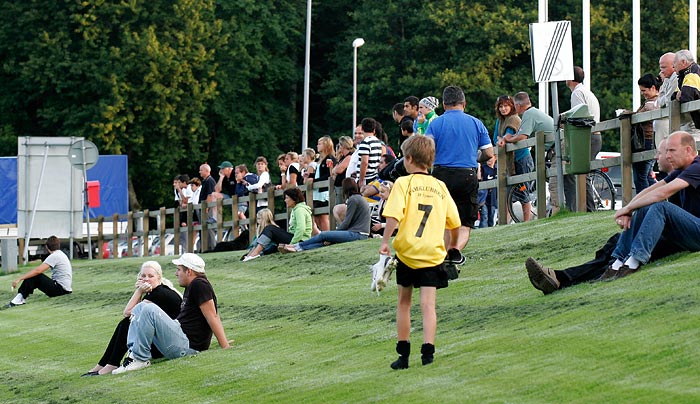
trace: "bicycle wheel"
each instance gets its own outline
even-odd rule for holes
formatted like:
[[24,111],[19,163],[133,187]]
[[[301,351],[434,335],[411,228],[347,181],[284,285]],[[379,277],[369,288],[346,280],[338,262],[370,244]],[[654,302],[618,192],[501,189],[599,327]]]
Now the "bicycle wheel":
[[[526,188],[526,184],[522,183],[511,186],[508,191],[507,197],[508,205],[507,203],[508,212],[513,222],[518,223],[524,221],[523,210],[523,205],[520,201],[524,199],[524,195]],[[531,213],[530,220],[533,220],[537,218],[537,202],[536,193],[534,189],[534,182],[531,185],[530,197],[531,207],[530,209]]]
[[605,173],[600,170],[593,170],[588,174],[587,179],[588,183],[590,184],[593,191],[593,200],[596,211],[611,210],[615,208],[615,189],[610,178]]

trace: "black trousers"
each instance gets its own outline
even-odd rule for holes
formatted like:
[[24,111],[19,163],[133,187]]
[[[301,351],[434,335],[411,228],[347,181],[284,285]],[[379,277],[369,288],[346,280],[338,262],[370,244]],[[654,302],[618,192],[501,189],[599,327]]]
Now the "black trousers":
[[25,299],[34,292],[35,289],[38,289],[44,293],[49,297],[54,297],[72,293],[65,290],[60,284],[43,274],[39,274],[30,278],[24,279],[18,290]]
[[272,225],[268,225],[263,229],[262,234],[268,237],[273,243],[278,244],[289,244],[291,241],[294,235],[284,230],[279,227]]
[[[589,281],[594,280],[600,277],[614,260],[612,254],[615,249],[621,233],[617,233],[610,237],[601,249],[597,250],[594,259],[578,266],[570,267],[560,271],[560,270],[555,271],[557,278],[560,282],[562,288]],[[652,252],[651,261],[660,259],[678,252],[681,251],[671,243],[667,243],[664,239],[661,239]]]
[[[127,351],[127,339],[130,322],[129,318],[123,318],[117,325],[104,353],[98,364],[103,367],[107,365],[119,366]],[[151,347],[152,358],[160,358],[163,356],[153,344]]]

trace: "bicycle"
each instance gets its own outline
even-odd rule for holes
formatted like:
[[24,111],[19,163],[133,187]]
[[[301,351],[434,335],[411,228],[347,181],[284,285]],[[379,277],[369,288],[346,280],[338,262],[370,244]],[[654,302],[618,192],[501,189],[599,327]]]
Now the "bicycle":
[[[595,169],[588,173],[587,178],[588,188],[592,191],[592,195],[594,206],[594,211],[601,211],[614,209],[615,205],[615,189],[609,176],[601,170]],[[513,222],[518,223],[523,221],[522,203],[517,202],[523,199],[524,193],[527,189],[528,183],[522,183],[511,186],[507,193],[508,207],[508,212]],[[531,218],[537,219],[537,208],[538,204],[535,183],[533,180],[530,184]],[[546,217],[551,216],[552,211],[549,193],[547,186],[546,211]]]

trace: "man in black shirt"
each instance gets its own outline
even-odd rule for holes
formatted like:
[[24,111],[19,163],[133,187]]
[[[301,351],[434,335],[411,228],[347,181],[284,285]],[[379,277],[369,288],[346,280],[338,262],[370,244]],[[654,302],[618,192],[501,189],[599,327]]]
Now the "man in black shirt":
[[129,353],[122,366],[112,372],[113,374],[142,369],[150,365],[151,353],[151,344],[155,345],[165,358],[170,359],[196,354],[209,348],[213,333],[222,349],[231,347],[217,311],[216,295],[205,274],[205,264],[201,257],[192,253],[185,253],[179,258],[172,261],[177,267],[176,274],[179,285],[185,287],[181,310],[176,320],[172,320],[161,308],[154,304],[144,301],[135,306],[132,313],[127,340]]

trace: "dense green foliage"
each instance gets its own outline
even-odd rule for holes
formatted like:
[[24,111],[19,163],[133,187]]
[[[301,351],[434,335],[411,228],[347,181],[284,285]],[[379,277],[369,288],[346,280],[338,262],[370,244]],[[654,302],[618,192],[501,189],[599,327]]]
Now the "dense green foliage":
[[[306,1],[241,0],[163,1],[59,0],[55,2],[7,0],[0,21],[0,152],[3,156],[16,154],[16,136],[83,136],[95,142],[103,153],[128,154],[135,201],[151,208],[166,203],[172,177],[180,171],[194,176],[201,161],[217,164],[224,159],[251,165],[256,156],[264,155],[272,162],[278,153],[300,149],[302,113]],[[458,83],[468,95],[468,111],[493,127],[493,103],[498,95],[526,90],[536,99],[537,85],[532,81],[528,24],[537,21],[536,5],[510,0],[500,2],[452,0],[425,2],[414,0],[359,0],[355,2],[315,1],[313,7],[309,146],[324,135],[350,134],[352,110],[352,39],[362,36],[367,42],[358,52],[358,117],[372,116],[381,121],[394,141],[397,133],[389,112],[392,105],[410,95],[440,97],[443,86]],[[600,100],[603,118],[612,118],[615,108],[631,107],[631,6],[625,2],[606,0],[591,5],[591,85]],[[642,72],[658,72],[657,61],[661,53],[687,47],[688,3],[664,0],[642,4]],[[566,0],[550,4],[549,20],[572,20],[575,63],[581,64],[581,2]],[[568,109],[569,90],[559,84],[560,110]],[[605,136],[606,148],[616,148],[617,136]]]
[[[697,338],[700,315],[696,277],[700,274],[697,253],[679,254],[647,266],[637,274],[610,283],[582,284],[545,296],[531,286],[522,263],[529,254],[558,269],[588,260],[616,229],[610,212],[593,214],[562,215],[529,223],[475,230],[464,254],[468,257],[459,279],[437,293],[438,322],[435,363],[427,367],[420,366],[421,320],[418,296],[414,296],[411,365],[406,371],[391,371],[396,337],[395,321],[396,287],[393,280],[380,297],[370,291],[369,265],[376,261],[380,240],[358,241],[295,254],[275,254],[244,263],[238,260],[242,252],[206,254],[207,272],[218,296],[219,309],[228,338],[236,340],[233,349],[222,351],[213,340],[212,349],[197,356],[155,363],[147,369],[123,375],[80,378],[100,357],[132,291],[139,265],[146,259],[130,258],[107,261],[74,261],[74,294],[50,299],[39,293],[30,297],[26,306],[0,311],[0,403],[371,403],[697,403],[700,392],[696,379],[700,369]],[[8,285],[13,276],[0,276],[3,303],[11,298]],[[174,280],[174,267],[168,258],[159,258],[166,276]]]

